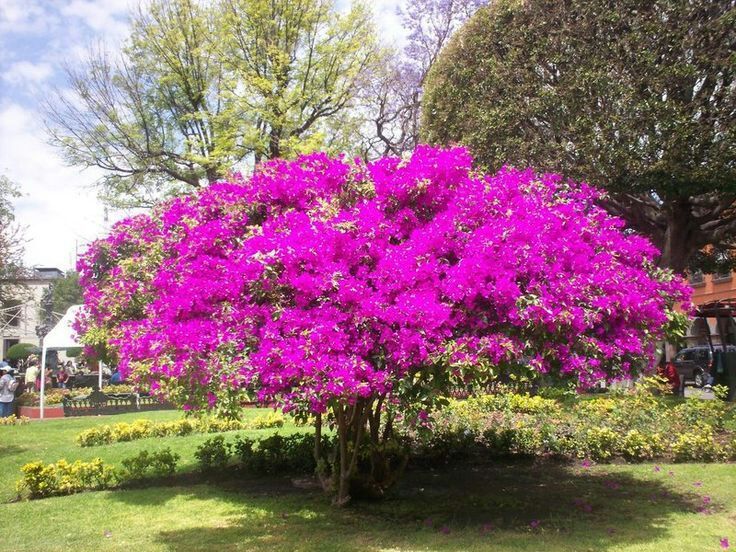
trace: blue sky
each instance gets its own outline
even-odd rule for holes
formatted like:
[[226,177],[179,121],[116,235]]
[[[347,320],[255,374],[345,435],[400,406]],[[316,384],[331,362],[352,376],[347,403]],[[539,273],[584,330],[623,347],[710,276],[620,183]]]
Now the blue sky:
[[[54,148],[47,144],[41,106],[45,97],[55,88],[64,91],[63,64],[80,59],[89,45],[102,41],[112,49],[119,48],[127,33],[127,12],[138,3],[128,0],[0,0],[0,172],[20,185],[23,196],[15,203],[17,220],[25,229],[25,261],[28,266],[41,265],[70,269],[75,261],[75,251],[91,240],[105,233],[112,222],[125,216],[124,212],[109,212],[107,218],[93,186],[101,174],[91,169],[82,171],[65,165]],[[378,29],[386,43],[400,40],[401,29],[395,12],[402,0],[372,0]],[[345,5],[348,0],[338,0],[338,5]]]

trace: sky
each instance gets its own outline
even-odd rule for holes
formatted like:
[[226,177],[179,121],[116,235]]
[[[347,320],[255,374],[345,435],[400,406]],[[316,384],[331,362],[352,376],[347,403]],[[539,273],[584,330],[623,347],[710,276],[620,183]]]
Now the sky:
[[[112,50],[118,49],[128,33],[127,14],[138,2],[129,0],[0,0],[0,172],[19,185],[23,196],[15,202],[16,220],[24,229],[25,265],[30,266],[52,266],[66,270],[74,267],[77,252],[82,252],[89,242],[105,234],[113,223],[129,214],[119,210],[107,210],[97,198],[94,185],[102,173],[95,169],[82,169],[65,165],[57,150],[49,145],[44,126],[43,102],[54,90],[65,91],[63,65],[81,59],[88,47],[101,41]],[[372,0],[379,34],[386,43],[399,43],[402,37],[400,24],[396,11],[403,0]],[[348,0],[338,0],[338,6],[345,6]]]

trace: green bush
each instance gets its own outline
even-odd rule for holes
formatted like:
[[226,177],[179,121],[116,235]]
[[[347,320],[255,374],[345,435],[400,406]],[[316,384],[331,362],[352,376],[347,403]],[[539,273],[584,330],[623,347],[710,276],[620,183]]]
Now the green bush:
[[638,461],[649,460],[662,455],[665,450],[664,442],[662,436],[658,433],[653,433],[648,435],[633,428],[622,437],[620,444],[621,452],[626,459],[632,461]]
[[93,427],[83,431],[76,436],[76,443],[83,447],[98,446],[111,443],[113,442],[113,430],[111,426],[107,425],[103,425],[101,426]]
[[17,343],[8,348],[6,354],[6,358],[12,361],[21,360],[25,359],[32,354],[32,350],[37,346],[27,343]]
[[[268,437],[255,440],[244,437],[238,436],[233,444],[233,448],[241,466],[244,470],[259,474],[294,473],[314,473],[316,466],[313,452],[314,448],[314,434],[295,434],[285,437],[276,433]],[[331,438],[323,437],[323,447],[327,449],[333,446]]]
[[31,499],[76,493],[88,490],[105,489],[142,479],[149,476],[169,476],[173,474],[180,456],[167,448],[156,452],[141,451],[138,455],[122,460],[120,468],[116,469],[97,458],[88,462],[78,460],[72,463],[62,459],[54,463],[46,464],[41,461],[36,461],[25,464],[21,469],[22,476],[16,485],[19,495],[27,493]]
[[267,414],[255,417],[247,426],[251,429],[260,429],[279,428],[283,427],[285,421],[283,414],[276,412],[271,412]]
[[675,407],[672,412],[673,416],[680,421],[687,427],[691,427],[695,425],[706,425],[717,430],[723,428],[726,412],[726,405],[723,401],[719,400],[686,399],[683,403]]
[[731,446],[736,430],[736,410],[733,405],[717,400],[690,399],[680,402],[662,394],[647,380],[644,384],[606,397],[577,397],[563,403],[510,393],[503,396],[491,395],[461,400],[451,400],[446,408],[432,415],[430,429],[404,425],[401,433],[411,444],[411,453],[416,461],[440,463],[473,455],[551,455],[608,461],[618,458],[636,462],[658,458],[672,458],[682,461],[712,461],[736,455],[736,445]]
[[704,426],[696,427],[693,431],[684,433],[678,436],[672,444],[671,449],[675,460],[679,462],[704,461],[712,461],[720,458],[724,456],[724,450],[715,440],[713,431],[710,427]]
[[25,464],[21,469],[23,475],[17,486],[19,494],[27,490],[31,498],[40,498],[58,495],[70,494],[90,489],[104,489],[112,486],[115,480],[114,469],[98,458],[89,462],[77,461],[70,463],[63,459],[51,464],[44,464],[41,460]]
[[136,440],[152,436],[154,423],[149,420],[142,419],[129,423],[118,423],[113,425],[110,434],[112,442],[123,442]]
[[143,418],[130,423],[121,422],[110,426],[106,425],[90,428],[77,435],[76,440],[79,445],[85,447],[129,441],[151,437],[184,436],[196,433],[213,433],[249,429],[260,429],[278,427],[282,427],[284,423],[284,417],[278,413],[269,413],[269,414],[257,417],[251,423],[235,420],[227,420],[208,417],[191,419],[187,418],[173,421],[154,423]]
[[482,412],[499,411],[505,410],[518,413],[537,414],[553,414],[559,412],[560,408],[559,403],[555,400],[538,396],[531,396],[527,394],[503,393],[504,394],[485,395],[478,397],[472,397],[464,401],[456,401],[467,403],[469,407],[477,406]]
[[172,475],[176,468],[177,463],[180,458],[178,454],[172,452],[168,447],[159,451],[151,452],[144,450],[135,456],[127,458],[121,461],[121,467],[116,473],[119,483],[126,483],[142,479],[149,476],[156,476],[160,477]]
[[223,436],[217,436],[203,442],[195,452],[195,457],[198,461],[201,469],[204,471],[211,471],[225,468],[228,464],[232,456],[232,444],[226,443]]

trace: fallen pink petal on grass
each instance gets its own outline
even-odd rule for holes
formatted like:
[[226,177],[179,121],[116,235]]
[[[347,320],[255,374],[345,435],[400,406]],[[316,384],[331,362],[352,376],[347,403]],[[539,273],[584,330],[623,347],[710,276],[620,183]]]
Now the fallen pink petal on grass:
[[491,523],[484,523],[481,528],[481,532],[482,534],[486,534],[493,531],[495,526]]
[[720,545],[722,549],[726,549],[730,548],[730,545],[728,537],[724,537],[720,539]]

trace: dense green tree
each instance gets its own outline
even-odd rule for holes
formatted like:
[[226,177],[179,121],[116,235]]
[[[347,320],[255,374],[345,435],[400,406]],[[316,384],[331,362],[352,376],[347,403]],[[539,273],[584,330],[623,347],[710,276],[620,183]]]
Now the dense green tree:
[[[23,268],[23,230],[15,221],[14,200],[21,196],[19,187],[6,176],[0,175],[0,305],[4,308],[14,308],[27,291],[21,282],[25,274]],[[4,314],[5,318],[12,316],[14,311],[9,311]]]
[[[659,262],[680,272],[696,261],[713,270],[713,260],[725,265],[733,262],[736,231],[736,4],[733,0],[694,1],[674,0],[497,0],[479,11],[452,40],[429,74],[423,111],[423,137],[430,142],[461,142],[470,146],[479,160],[493,170],[507,163],[556,171],[606,187],[610,193],[605,205],[613,213],[624,217],[630,227],[650,237],[663,253]],[[710,245],[710,256],[701,252]]]
[[54,281],[53,290],[53,308],[54,312],[64,314],[72,305],[78,305],[83,303],[83,291],[79,283],[79,273],[73,270],[66,272],[64,277]]
[[33,350],[38,346],[28,343],[17,343],[8,348],[6,355],[6,358],[11,361],[24,360],[33,353]]
[[84,64],[67,69],[71,91],[59,91],[48,104],[48,127],[52,142],[60,147],[67,161],[73,165],[102,168],[102,196],[113,205],[149,206],[163,196],[189,191],[222,177],[233,167],[249,167],[263,159],[290,155],[305,150],[344,146],[331,140],[329,136],[345,136],[346,115],[378,56],[370,10],[358,3],[345,13],[336,10],[333,0],[153,0],[144,4],[131,18],[131,33],[119,58],[114,59],[101,48],[93,48]]

